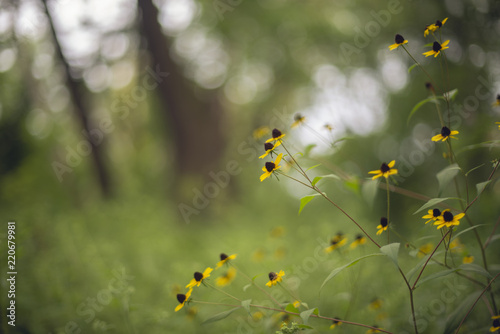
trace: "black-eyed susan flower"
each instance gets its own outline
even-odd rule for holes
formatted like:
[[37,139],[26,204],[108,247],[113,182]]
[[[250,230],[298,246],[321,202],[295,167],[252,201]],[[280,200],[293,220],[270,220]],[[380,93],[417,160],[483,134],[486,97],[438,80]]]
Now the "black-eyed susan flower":
[[369,309],[372,310],[377,310],[381,308],[383,303],[381,299],[377,298],[375,298],[369,305]]
[[366,237],[360,234],[358,234],[355,239],[350,245],[350,249],[355,249],[357,246],[362,245],[366,243]]
[[439,42],[435,41],[433,44],[432,50],[423,53],[426,57],[431,56],[437,57],[440,53],[442,51],[449,48],[447,45],[448,45],[450,41],[448,40],[447,40],[441,44]]
[[291,128],[294,128],[304,123],[306,119],[302,114],[299,113],[294,115],[294,121],[291,126]]
[[376,325],[371,326],[375,328],[370,329],[366,331],[367,334],[376,333],[380,333],[380,330],[378,330],[378,326]]
[[254,139],[259,139],[268,134],[270,131],[269,127],[265,126],[261,126],[253,131],[253,135]]
[[276,128],[272,130],[272,138],[266,140],[266,144],[268,142],[276,141],[281,139],[286,135]]
[[454,136],[460,133],[458,132],[460,131],[453,130],[453,131],[448,128],[449,127],[444,126],[441,130],[441,133],[432,137],[431,140],[436,142],[442,140],[440,141],[444,141],[450,138],[459,139]]
[[424,31],[424,37],[425,37],[430,33],[434,33],[436,30],[441,28],[446,22],[448,18],[446,18],[441,21],[438,20],[434,23],[430,25],[426,26],[425,30]]
[[408,40],[405,40],[403,36],[399,34],[396,34],[395,37],[395,43],[389,46],[389,48],[391,51],[396,49],[400,46],[405,44],[408,43]]
[[260,176],[260,180],[261,182],[267,178],[272,175],[272,173],[280,168],[279,164],[282,158],[283,154],[284,153],[280,153],[274,162],[266,162],[265,166],[261,169],[265,172]]
[[432,243],[429,243],[422,245],[418,250],[417,256],[420,258],[428,254],[432,251],[433,247],[434,247]]
[[442,214],[436,222],[434,222],[434,225],[437,225],[437,229],[441,229],[441,228],[446,226],[447,227],[457,226],[461,223],[460,222],[459,220],[465,216],[465,213],[462,213],[455,215],[452,214],[449,209],[447,209],[442,212]]
[[179,305],[175,308],[175,312],[176,312],[183,308],[186,302],[190,297],[192,292],[192,288],[190,288],[186,294],[177,294],[177,299],[179,303]]
[[332,326],[331,324],[330,329],[333,329],[337,327],[338,326],[342,325],[342,323],[341,319],[337,317],[335,320],[332,320]]
[[489,331],[492,332],[494,332],[500,330],[500,315],[496,315],[498,316],[494,316],[491,318],[493,321],[492,326],[491,326]]
[[220,260],[216,265],[216,269],[220,268],[220,267],[231,260],[235,259],[237,256],[237,254],[233,254],[229,256],[224,253],[221,253],[220,256]]
[[428,214],[423,216],[422,218],[425,219],[429,219],[424,223],[426,224],[432,221],[437,221],[440,216],[441,216],[441,212],[439,209],[435,208],[436,209],[428,210]]
[[475,258],[473,258],[475,257],[471,255],[467,255],[463,257],[462,262],[464,264],[468,264],[473,263]]
[[278,238],[282,237],[285,233],[285,228],[282,226],[276,226],[271,230],[269,234],[271,238]]
[[462,244],[459,238],[456,238],[452,240],[449,246],[449,249],[454,253],[460,253],[465,250],[465,248],[464,244]]
[[281,145],[281,141],[278,141],[274,143],[266,142],[264,145],[264,147],[265,153],[258,158],[260,159],[264,158],[268,155],[271,154],[271,157],[277,147]]
[[347,242],[347,239],[340,231],[336,236],[332,238],[330,242],[330,246],[325,249],[326,252],[329,253],[338,248],[342,246]]
[[500,130],[500,122],[496,122],[494,123],[498,125],[498,129]]
[[209,277],[210,277],[210,273],[214,270],[208,266],[203,273],[199,272],[195,272],[194,275],[194,277],[186,287],[187,288],[191,288],[195,286],[197,286],[199,287],[203,280]]
[[217,286],[221,286],[221,287],[225,286],[229,284],[235,279],[236,275],[237,272],[235,268],[231,267],[230,267],[225,274],[217,278],[215,282]]
[[368,172],[370,174],[377,174],[372,177],[372,179],[376,179],[383,176],[383,177],[387,178],[391,175],[397,174],[398,170],[393,168],[395,164],[395,160],[394,160],[387,164],[383,162],[379,170],[376,170]]
[[496,99],[496,100],[493,104],[493,106],[500,106],[500,94],[497,94]]
[[388,226],[388,221],[386,217],[381,217],[380,222],[380,223],[377,227],[378,231],[375,233],[378,235],[382,234],[383,232],[387,230]]
[[269,282],[266,283],[266,286],[270,287],[275,286],[278,282],[282,282],[282,277],[285,276],[285,272],[282,270],[281,269],[278,273],[272,272],[269,273]]

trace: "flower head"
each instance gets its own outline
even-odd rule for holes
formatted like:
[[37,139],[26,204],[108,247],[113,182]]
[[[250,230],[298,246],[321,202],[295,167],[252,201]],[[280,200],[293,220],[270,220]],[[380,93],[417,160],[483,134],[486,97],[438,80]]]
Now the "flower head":
[[376,179],[382,176],[386,177],[387,179],[390,175],[397,174],[399,170],[392,168],[395,164],[395,160],[394,160],[387,164],[385,163],[384,162],[381,166],[379,170],[370,171],[369,174],[377,174],[372,177],[372,179]]
[[380,331],[376,328],[378,328],[377,325],[375,325],[371,326],[375,328],[374,329],[370,329],[366,331],[367,334],[374,333],[380,333]]
[[439,42],[435,41],[433,44],[432,50],[426,52],[422,54],[426,56],[426,57],[431,56],[437,57],[440,53],[442,51],[449,48],[447,45],[448,45],[450,41],[448,40],[447,40],[441,44]]
[[442,212],[442,214],[434,224],[435,225],[437,225],[437,229],[440,229],[445,226],[448,227],[457,226],[461,223],[460,222],[459,220],[465,216],[465,213],[461,213],[454,216],[450,211],[451,210],[447,209]]
[[497,94],[496,99],[496,100],[493,104],[493,106],[500,106],[500,94]]
[[266,126],[261,126],[253,131],[253,135],[254,139],[259,139],[266,135],[270,132],[270,129]]
[[187,288],[191,288],[195,286],[197,286],[199,287],[203,280],[209,277],[211,272],[213,271],[213,269],[209,267],[205,269],[206,270],[202,273],[200,272],[196,272],[194,273],[194,277],[186,287]]
[[489,331],[492,332],[494,332],[500,330],[500,315],[496,315],[498,316],[494,316],[491,318],[493,321],[492,326],[491,326]]
[[186,294],[177,294],[177,299],[180,304],[175,308],[175,312],[179,311],[184,306],[186,302],[190,297],[192,292],[192,288],[190,288]]
[[424,37],[426,37],[429,33],[433,33],[438,29],[442,27],[446,22],[448,18],[446,18],[441,21],[437,20],[436,22],[430,25],[426,26],[425,30],[424,31]]
[[378,235],[382,234],[382,232],[386,231],[388,227],[388,221],[386,217],[381,217],[380,222],[380,223],[377,227],[378,230],[376,234]]
[[474,256],[470,255],[467,255],[463,257],[462,262],[464,264],[469,264],[474,262]]
[[304,123],[306,118],[305,117],[299,113],[294,115],[294,121],[291,126],[291,128],[294,128]]
[[408,40],[405,40],[403,36],[399,34],[396,34],[395,37],[395,43],[389,46],[389,48],[391,51],[396,49],[400,46],[404,44],[408,43]]
[[333,329],[338,326],[342,325],[342,323],[341,319],[337,317],[336,320],[332,320],[332,326],[331,324],[330,329]]
[[260,180],[261,182],[270,176],[271,176],[272,173],[280,168],[279,164],[282,158],[283,154],[284,153],[280,153],[274,162],[266,162],[265,166],[261,169],[265,172],[260,176]]
[[441,212],[439,209],[435,208],[436,209],[428,210],[428,214],[422,217],[424,219],[429,219],[424,223],[426,224],[432,221],[437,221],[440,216],[441,216]]
[[336,236],[331,239],[330,246],[325,249],[325,250],[327,253],[331,252],[336,249],[342,246],[346,243],[347,240],[345,236],[340,232],[336,234]]
[[219,268],[224,264],[230,261],[231,260],[235,259],[237,256],[237,254],[233,254],[229,256],[224,253],[221,253],[220,256],[220,260],[217,264],[215,269],[217,269]]
[[495,122],[495,124],[497,124],[500,131],[500,122]]
[[369,304],[369,309],[372,310],[377,310],[381,308],[383,303],[382,299],[376,298]]
[[354,249],[358,246],[366,243],[366,237],[360,234],[358,234],[355,239],[350,245],[351,250],[352,249]]
[[269,282],[266,283],[266,286],[270,287],[275,286],[278,282],[282,282],[282,277],[286,275],[285,274],[283,270],[280,270],[279,273],[271,272],[269,274]]
[[443,141],[448,140],[446,139],[451,138],[458,139],[455,137],[454,136],[459,133],[459,131],[453,130],[453,131],[448,128],[449,127],[444,126],[441,130],[441,133],[432,137],[431,139],[436,142],[440,140]]
[[278,141],[273,144],[274,143],[266,142],[264,145],[265,153],[258,158],[261,159],[265,157],[269,154],[271,154],[271,157],[277,147],[281,145],[281,141]]
[[433,244],[432,243],[429,243],[422,245],[418,250],[417,256],[420,258],[426,255],[431,252],[433,248]]
[[275,129],[272,130],[272,138],[271,138],[265,141],[267,142],[265,143],[274,141],[279,140],[285,136],[281,131],[275,128]]
[[225,286],[229,284],[233,281],[236,276],[236,269],[232,267],[230,267],[227,272],[223,275],[217,278],[215,282],[217,286]]

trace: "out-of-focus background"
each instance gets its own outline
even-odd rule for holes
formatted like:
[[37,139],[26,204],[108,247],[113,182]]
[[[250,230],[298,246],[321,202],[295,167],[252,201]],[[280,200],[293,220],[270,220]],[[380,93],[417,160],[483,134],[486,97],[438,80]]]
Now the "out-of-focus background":
[[[435,173],[447,166],[443,148],[429,141],[441,128],[432,102],[407,119],[413,107],[431,94],[424,86],[428,79],[418,67],[408,71],[413,62],[403,50],[388,51],[397,32],[409,40],[408,49],[446,89],[459,89],[451,108],[454,128],[460,130],[460,139],[454,143],[459,162],[466,171],[481,165],[470,177],[471,187],[487,178],[499,150],[495,144],[469,145],[498,140],[499,108],[492,106],[500,89],[500,2],[492,0],[401,1],[169,0],[0,0],[0,203],[2,258],[1,332],[10,333],[272,333],[279,328],[280,319],[267,312],[263,321],[249,322],[243,310],[217,323],[200,324],[225,307],[190,304],[175,314],[176,296],[196,272],[215,265],[221,252],[237,255],[237,265],[264,286],[268,272],[282,270],[299,278],[298,292],[303,300],[330,316],[338,316],[391,328],[411,328],[404,313],[397,320],[386,315],[408,312],[404,287],[384,281],[384,271],[395,270],[385,261],[374,259],[318,293],[320,284],[333,268],[377,249],[367,244],[350,252],[325,255],[319,251],[340,230],[353,241],[358,231],[326,201],[314,200],[298,216],[299,198],[310,193],[305,188],[284,178],[261,181],[263,144],[270,134],[259,135],[258,129],[279,127],[286,135],[286,144],[307,168],[322,162],[311,175],[336,173],[343,180],[323,182],[322,188],[374,235],[381,215],[385,215],[385,193],[367,185],[368,172],[395,158],[400,174],[399,187],[431,197],[455,197],[453,188],[439,193]],[[420,216],[411,214],[425,202],[397,194],[392,197],[392,219],[400,233],[413,241],[432,232],[424,229]],[[16,328],[6,325],[6,249],[7,221],[16,221]],[[452,40],[440,67],[439,58],[421,56],[433,39],[422,36],[425,26],[448,17],[447,22],[435,36]],[[498,216],[499,183],[493,184],[470,213],[482,212],[485,224],[493,224]],[[240,274],[227,290],[244,299],[266,299],[258,290],[242,289],[248,283]],[[446,311],[421,316],[429,328],[441,329],[456,300],[445,305]],[[206,288],[196,296],[199,300],[229,302],[225,296]],[[304,125],[290,129],[296,114],[306,117]],[[327,331],[330,323],[312,322],[317,331]],[[376,299],[384,301],[382,311],[368,307]],[[364,333],[366,329],[349,327],[345,333]],[[422,293],[418,309],[432,292]],[[479,230],[485,238],[491,229]],[[469,327],[484,319],[478,316]]]

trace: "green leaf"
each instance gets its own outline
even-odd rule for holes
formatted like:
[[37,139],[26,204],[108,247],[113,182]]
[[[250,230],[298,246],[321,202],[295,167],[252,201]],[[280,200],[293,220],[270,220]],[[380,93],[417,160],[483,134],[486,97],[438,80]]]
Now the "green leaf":
[[318,309],[316,308],[312,309],[310,309],[302,312],[301,311],[300,316],[304,324],[307,324],[309,318],[313,313],[318,314],[314,312]]
[[493,278],[493,276],[486,270],[482,267],[478,265],[470,263],[471,264],[463,264],[459,266],[460,269],[466,271],[473,272],[483,276],[489,279]]
[[304,150],[304,156],[307,157],[308,157],[312,149],[318,145],[315,144],[310,144],[306,146]]
[[443,97],[448,98],[448,100],[453,101],[456,97],[458,93],[458,89],[454,89],[450,91],[443,94]]
[[321,196],[321,194],[316,194],[312,195],[309,195],[305,196],[300,199],[300,203],[299,214],[300,214],[304,207],[313,199],[318,196]]
[[[408,281],[410,281],[414,274],[421,269],[427,260],[431,255],[431,253],[425,255],[418,263],[416,266],[409,271],[407,272],[406,276]],[[438,252],[437,252],[432,256],[435,256],[440,253],[442,253],[442,251]]]
[[436,176],[438,180],[439,188],[439,195],[443,191],[445,187],[449,184],[458,173],[460,169],[457,164],[453,164],[449,166],[438,172]]
[[355,177],[352,177],[345,181],[344,182],[345,187],[350,190],[356,194],[359,194],[360,188],[359,179]]
[[408,72],[409,74],[416,66],[417,68],[418,64],[413,64],[413,65],[409,67]]
[[457,328],[475,300],[479,297],[482,291],[476,291],[464,298],[459,299],[463,301],[454,310],[454,311],[447,319],[445,327],[443,334],[451,334],[455,333],[456,328]]
[[247,299],[249,300],[245,300],[241,302],[242,307],[246,310],[247,310],[248,313],[250,313],[250,309],[251,299]]
[[248,284],[243,287],[243,291],[245,291],[250,287],[253,285],[251,284],[252,283]]
[[381,247],[380,250],[383,254],[387,256],[393,261],[397,268],[398,266],[398,255],[400,244],[401,243],[392,243]]
[[320,292],[327,282],[333,278],[345,269],[350,267],[354,265],[359,262],[359,261],[370,257],[377,256],[382,256],[385,254],[379,253],[373,253],[375,254],[370,254],[359,258],[341,267],[334,269],[328,276],[321,285],[320,290]]
[[329,175],[318,176],[314,178],[312,182],[312,186],[315,186],[321,179],[326,178],[330,178],[338,180],[341,178],[334,174],[327,174]]
[[466,173],[465,172],[465,176],[468,176],[468,174],[475,170],[480,168],[484,166],[486,164],[482,164],[480,165],[475,167],[471,169]]
[[489,244],[490,246],[492,242],[500,239],[500,234],[495,234],[497,235],[493,235],[490,240],[490,241],[486,246],[486,248],[489,247]]
[[319,166],[321,166],[321,164],[317,164],[317,165],[312,166],[305,170],[306,172],[315,168]]
[[289,303],[285,308],[285,311],[296,313],[299,313],[299,309],[294,306],[293,303]]
[[232,313],[237,310],[241,308],[242,307],[237,307],[232,309],[231,309],[217,314],[212,316],[204,321],[202,324],[203,325],[221,320],[227,317]]
[[408,125],[413,115],[424,105],[431,102],[436,104],[438,103],[438,99],[445,99],[441,97],[432,97],[434,96],[430,97],[421,101],[414,106],[409,115],[407,121],[407,123]]
[[306,329],[315,329],[312,327],[307,325],[301,324],[300,324],[296,327]]
[[255,279],[264,274],[261,274],[263,273],[255,275],[252,279],[252,282],[256,280]]
[[362,193],[363,197],[370,207],[373,207],[374,202],[378,189],[378,180],[368,180],[370,181],[365,181],[362,186]]
[[437,205],[437,204],[449,199],[451,198],[434,198],[430,200],[429,200],[416,211],[412,214],[416,214],[431,207],[433,207]]
[[488,224],[479,224],[474,226],[473,226],[466,229],[454,235],[451,240],[452,241],[456,238],[462,234],[463,234],[469,231],[482,226],[486,226]]
[[490,180],[476,184],[476,187],[478,196],[483,192],[485,188],[492,180]]
[[419,287],[421,285],[426,282],[448,275],[452,273],[461,270],[458,268],[453,268],[451,269],[447,269],[430,275],[425,277],[425,278],[419,280],[416,285],[415,288]]

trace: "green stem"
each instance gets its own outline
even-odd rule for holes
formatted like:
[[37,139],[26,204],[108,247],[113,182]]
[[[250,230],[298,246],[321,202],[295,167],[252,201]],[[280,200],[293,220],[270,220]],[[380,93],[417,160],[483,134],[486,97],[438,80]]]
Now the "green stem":
[[[390,223],[390,190],[388,178],[385,178],[386,182],[387,196],[387,219],[389,225]],[[387,242],[389,245],[390,241],[390,232],[389,234],[390,229],[388,229],[387,232]]]

